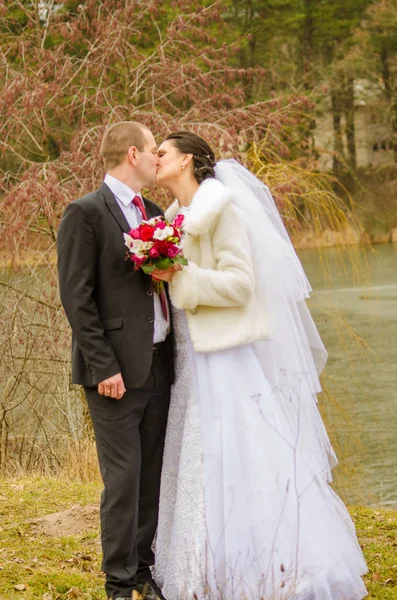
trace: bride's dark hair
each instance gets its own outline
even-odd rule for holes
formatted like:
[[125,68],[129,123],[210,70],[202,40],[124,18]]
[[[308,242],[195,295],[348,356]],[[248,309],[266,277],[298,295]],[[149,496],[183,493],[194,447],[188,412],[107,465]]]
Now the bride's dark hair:
[[199,184],[204,180],[208,178],[215,178],[215,173],[214,169],[216,162],[215,155],[212,149],[204,139],[197,135],[188,131],[178,131],[168,135],[165,139],[165,141],[169,140],[172,141],[174,146],[183,154],[193,154],[194,177]]

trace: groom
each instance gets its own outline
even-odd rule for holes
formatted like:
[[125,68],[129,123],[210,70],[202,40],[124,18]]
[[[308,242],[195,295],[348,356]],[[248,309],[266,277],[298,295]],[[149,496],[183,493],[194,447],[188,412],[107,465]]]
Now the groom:
[[101,502],[101,534],[103,553],[102,569],[106,574],[106,591],[109,599],[140,598],[150,600],[162,597],[151,576],[150,570],[154,557],[151,547],[157,524],[161,466],[173,371],[173,352],[168,300],[154,293],[151,278],[141,271],[134,271],[132,261],[127,260],[123,234],[139,224],[142,219],[162,214],[160,207],[141,196],[141,188],[154,186],[158,162],[156,142],[150,130],[137,122],[118,122],[105,131],[101,149],[107,173],[99,189],[69,204],[64,212],[57,238],[59,279],[61,300],[72,329],[72,379],[74,383],[83,385],[93,424],[101,473],[104,485]]

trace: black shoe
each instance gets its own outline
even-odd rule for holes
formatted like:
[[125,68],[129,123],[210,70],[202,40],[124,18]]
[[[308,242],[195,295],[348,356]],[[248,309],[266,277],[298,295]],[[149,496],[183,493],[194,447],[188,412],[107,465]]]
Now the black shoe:
[[113,600],[144,600],[144,596],[137,590],[133,590],[131,594],[132,595],[127,596],[119,597],[121,596],[113,597]]
[[143,600],[146,598],[137,590],[133,590],[132,595],[125,597],[126,596],[120,597],[118,596],[113,598],[113,600]]
[[142,596],[142,600],[166,600],[162,594],[161,590],[154,580],[151,577],[150,581],[146,581],[146,582],[137,586],[137,590]]

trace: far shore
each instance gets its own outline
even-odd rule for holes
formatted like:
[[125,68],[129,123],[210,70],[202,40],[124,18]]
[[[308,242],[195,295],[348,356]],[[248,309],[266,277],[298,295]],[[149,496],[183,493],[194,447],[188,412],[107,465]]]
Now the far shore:
[[359,229],[349,226],[343,230],[337,231],[326,229],[319,236],[317,232],[308,230],[292,236],[293,245],[297,250],[304,249],[318,249],[328,247],[361,246],[369,246],[378,244],[397,243],[397,227],[385,233],[376,234],[372,234],[363,229]]
[[[318,249],[336,247],[367,246],[392,243],[397,245],[397,227],[386,233],[376,235],[370,234],[363,229],[359,230],[352,227],[348,227],[340,231],[334,231],[326,228],[319,236],[317,232],[308,230],[291,236],[293,244],[296,250]],[[13,253],[8,249],[2,248],[0,251],[0,269],[25,266],[32,267],[36,267],[47,264],[55,265],[57,259],[55,250],[42,248],[41,249],[27,248],[22,249],[18,252]]]

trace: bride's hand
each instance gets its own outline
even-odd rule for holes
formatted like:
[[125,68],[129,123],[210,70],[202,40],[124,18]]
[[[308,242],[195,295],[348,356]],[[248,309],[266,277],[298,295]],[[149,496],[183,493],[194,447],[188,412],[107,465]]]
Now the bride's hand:
[[154,279],[161,280],[165,281],[169,283],[172,279],[173,276],[176,271],[179,271],[183,269],[182,265],[177,264],[165,270],[154,270],[151,274],[152,278]]

